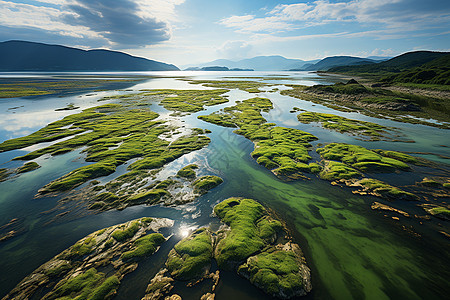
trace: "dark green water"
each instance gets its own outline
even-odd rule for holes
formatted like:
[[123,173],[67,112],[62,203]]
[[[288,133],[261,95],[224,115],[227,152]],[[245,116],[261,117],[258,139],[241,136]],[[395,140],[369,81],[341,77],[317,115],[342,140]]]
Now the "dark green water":
[[[378,199],[371,197],[357,197],[348,190],[314,178],[308,181],[282,182],[250,157],[253,146],[251,142],[227,129],[197,120],[198,115],[207,114],[231,104],[225,104],[182,118],[189,127],[210,128],[212,142],[208,147],[172,162],[163,171],[163,175],[174,175],[179,168],[193,161],[201,165],[201,174],[215,174],[224,178],[224,184],[190,204],[176,208],[138,206],[94,215],[72,214],[55,222],[47,224],[58,212],[41,213],[53,208],[58,198],[32,199],[38,188],[85,163],[77,151],[53,158],[44,157],[36,161],[43,167],[0,184],[0,225],[14,218],[22,219],[27,229],[25,233],[0,245],[0,274],[9,274],[0,276],[0,296],[4,295],[24,277],[40,265],[91,232],[99,229],[143,216],[165,217],[177,220],[174,228],[166,232],[175,234],[155,255],[124,280],[117,299],[140,299],[149,281],[163,264],[170,249],[181,237],[181,231],[218,222],[211,215],[213,206],[224,199],[237,196],[253,198],[271,208],[286,221],[296,242],[302,247],[312,271],[313,291],[306,299],[446,299],[450,291],[448,280],[450,273],[449,242],[432,229],[440,223],[434,220],[415,229],[424,237],[416,238],[404,231],[396,222],[370,210],[370,203]],[[430,127],[404,124],[338,112],[307,102],[273,93],[260,93],[274,101],[275,109],[265,116],[269,121],[284,126],[297,128],[315,134],[321,143],[334,141],[360,144],[366,147],[408,151],[432,152],[448,155],[448,150],[440,145],[448,143],[448,132]],[[362,142],[350,136],[334,133],[312,125],[299,124],[294,115],[287,112],[294,106],[320,112],[329,112],[400,128],[405,135],[417,141],[413,144],[379,142],[375,143]],[[246,281],[231,273],[223,273],[216,294],[217,299],[269,299]],[[17,120],[26,119],[27,114],[39,115],[39,105],[49,111],[53,103],[55,109],[61,106],[61,99],[44,99],[41,106],[37,100],[19,100],[28,109],[21,114],[19,110]],[[20,130],[7,130],[6,125],[1,126],[1,140],[20,135]],[[230,91],[230,100],[244,100],[255,95],[239,91]],[[202,293],[180,289],[183,299],[198,299]],[[18,154],[0,154],[0,164],[15,166],[8,160]],[[31,132],[59,117],[44,117],[44,123],[25,128]],[[328,82],[309,74],[300,74],[310,82]],[[160,86],[178,85],[177,81],[161,80]],[[162,108],[154,104],[153,109],[162,114],[168,113]],[[158,81],[150,81],[148,87],[158,87]],[[0,114],[7,111],[9,105],[0,106]],[[97,104],[80,97],[89,106]],[[395,180],[410,180],[404,176]],[[448,228],[448,224],[441,222],[441,226]],[[443,161],[435,156],[430,156],[437,161]],[[41,107],[42,116],[47,112]],[[214,75],[200,77],[207,79]],[[415,204],[401,203],[406,206]],[[113,175],[118,176],[122,170]]]

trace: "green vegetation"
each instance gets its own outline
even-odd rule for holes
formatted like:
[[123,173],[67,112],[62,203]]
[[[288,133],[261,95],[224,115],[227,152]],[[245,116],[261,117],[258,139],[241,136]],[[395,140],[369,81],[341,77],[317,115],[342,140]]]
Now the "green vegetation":
[[397,200],[417,200],[418,197],[411,193],[407,192],[378,180],[365,178],[357,182],[357,184],[362,186],[366,192],[368,192],[372,194],[390,199]]
[[242,262],[248,257],[260,251],[265,245],[265,241],[268,237],[268,233],[274,233],[281,227],[279,222],[265,219],[263,222],[262,218],[267,216],[267,213],[263,206],[255,201],[250,199],[230,198],[220,203],[214,207],[214,213],[225,223],[230,226],[230,230],[223,239],[219,239],[215,252],[215,257],[220,268],[226,269],[230,269]]
[[213,254],[213,250],[211,234],[207,229],[202,228],[195,231],[188,237],[176,244],[174,248],[170,252],[166,264],[167,268],[171,274],[172,277],[179,280],[190,280],[202,277],[207,270],[208,272]]
[[360,177],[362,174],[353,168],[343,163],[334,161],[325,160],[325,165],[323,169],[320,173],[319,175],[321,179],[332,181],[344,179],[348,179]]
[[203,176],[199,178],[195,181],[193,183],[194,191],[203,194],[222,183],[223,179],[217,176],[209,175],[207,176]]
[[212,106],[228,102],[229,100],[222,96],[225,93],[229,91],[226,89],[220,89],[216,90],[154,90],[140,94],[140,96],[144,97],[148,96],[161,95],[165,97],[160,103],[163,107],[169,110],[181,112],[196,112],[204,110],[204,106]]
[[5,298],[13,299],[111,299],[119,287],[121,280],[136,269],[144,256],[153,254],[165,239],[158,231],[164,227],[169,227],[173,226],[173,221],[166,219],[155,219],[146,217],[105,228],[92,233],[85,237],[38,268],[31,274],[25,278]]
[[266,112],[273,108],[271,101],[265,98],[252,98],[241,102],[234,106],[225,108],[222,112],[216,112],[206,116],[199,116],[198,118],[208,122],[227,127],[238,127],[235,133],[240,134],[251,140],[255,143],[255,151],[252,152],[252,156],[256,159],[258,163],[269,169],[274,169],[273,171],[276,175],[285,176],[293,176],[292,174],[300,172],[308,172],[315,173],[319,171],[317,164],[304,164],[311,159],[308,153],[311,145],[308,143],[317,139],[317,137],[303,131],[295,129],[282,127],[275,127],[275,124],[267,123],[261,114],[262,111]]
[[168,126],[163,126],[161,121],[153,121],[159,115],[145,108],[136,109],[132,106],[117,104],[109,104],[88,109],[78,114],[68,116],[61,120],[50,124],[29,136],[6,141],[0,144],[0,152],[17,149],[39,143],[57,140],[64,137],[74,136],[68,139],[29,153],[16,159],[26,160],[33,159],[45,154],[57,155],[83,146],[87,147],[83,151],[87,153],[86,161],[95,163],[90,165],[79,168],[52,182],[40,189],[39,194],[55,193],[72,189],[92,179],[109,175],[115,172],[116,167],[134,158],[141,158],[129,166],[129,170],[136,170],[124,175],[129,181],[147,176],[149,170],[159,168],[185,154],[202,148],[210,142],[209,138],[195,131],[190,135],[183,136],[172,142],[161,139],[160,135],[175,130]]
[[[352,168],[365,172],[372,173],[386,173],[393,172],[397,170],[410,170],[409,165],[399,160],[389,157],[382,156],[382,155],[375,152],[367,149],[361,146],[338,143],[331,143],[322,148],[317,149],[317,152],[326,160],[336,160],[346,164]],[[333,163],[330,167],[339,165]],[[398,157],[402,156],[399,152]],[[391,151],[391,155],[393,155],[393,151]]]
[[27,172],[32,171],[41,167],[38,163],[34,162],[28,162],[23,165],[23,166],[18,168],[17,171],[17,173],[23,173]]
[[260,288],[266,293],[273,296],[281,295],[287,299],[296,296],[303,288],[303,279],[300,273],[299,258],[292,252],[284,251],[273,248],[268,251],[256,255],[249,258],[245,264],[239,266],[238,272],[249,278],[250,282]]
[[126,225],[124,225],[125,229],[116,229],[112,234],[112,236],[116,241],[121,242],[134,236],[139,229],[140,229],[140,225],[138,221],[136,221],[130,223]]
[[270,84],[254,81],[235,81],[227,80],[223,81],[215,80],[187,80],[191,84],[200,84],[207,87],[210,87],[226,89],[239,89],[251,93],[255,93],[262,92],[258,89],[261,87],[266,87],[271,86]]
[[[327,106],[340,111],[349,112],[358,112],[372,117],[392,119],[396,121],[416,124],[420,124],[443,128],[450,128],[448,121],[450,110],[450,103],[443,98],[435,98],[416,92],[408,92],[391,90],[383,87],[371,88],[362,85],[351,79],[347,84],[339,83],[332,85],[317,85],[310,87],[295,85],[290,85],[291,89],[281,91],[281,94],[298,98]],[[432,118],[441,122],[427,122],[426,120]]]
[[96,239],[92,237],[86,239],[76,243],[75,245],[71,247],[70,251],[70,255],[71,257],[78,256],[83,256],[92,252],[94,247],[96,244]]
[[71,110],[75,110],[81,108],[73,105],[75,104],[71,103],[67,105],[67,106],[63,108],[55,109],[55,111],[60,111]]
[[177,172],[177,176],[191,179],[189,178],[195,178],[196,176],[195,168],[196,169],[198,169],[198,166],[195,164],[191,164],[189,165],[184,167]]
[[450,211],[448,208],[442,207],[435,207],[431,209],[428,212],[434,216],[439,217],[441,218],[450,220]]
[[57,79],[59,80],[51,79],[10,79],[3,81],[0,85],[0,98],[11,98],[33,96],[46,95],[62,93],[67,93],[77,91],[96,90],[119,83],[130,83],[142,79],[136,78],[132,78],[128,79],[100,79],[96,80],[90,79]]
[[128,259],[136,257],[141,257],[153,254],[162,243],[166,241],[163,235],[156,233],[152,233],[138,239],[134,243],[135,249],[130,251],[124,252],[122,255],[122,259]]
[[372,141],[375,141],[383,139],[385,140],[389,140],[390,134],[387,130],[393,130],[393,128],[389,128],[381,125],[370,122],[356,120],[343,117],[331,114],[312,112],[302,112],[297,117],[300,122],[308,124],[312,122],[320,123],[323,127],[328,129],[337,131],[341,133],[349,133],[354,135],[361,136],[368,138]]

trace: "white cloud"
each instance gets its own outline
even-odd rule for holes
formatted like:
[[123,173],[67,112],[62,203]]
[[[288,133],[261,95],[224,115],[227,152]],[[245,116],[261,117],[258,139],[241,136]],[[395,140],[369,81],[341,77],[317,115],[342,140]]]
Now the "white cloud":
[[341,2],[331,3],[327,1],[320,0],[309,3],[285,4],[278,5],[263,17],[256,17],[252,15],[234,16],[220,20],[220,23],[239,32],[261,32],[288,31],[293,29],[328,24],[334,22],[354,22],[365,25],[381,24],[385,28],[390,28],[403,29],[408,28],[423,29],[424,26],[445,27],[446,22],[450,22],[450,5],[438,0],[428,0],[429,4],[424,4],[424,0],[355,0],[348,2]]
[[253,46],[249,44],[245,41],[226,41],[217,51],[218,54],[220,58],[221,57],[229,59],[242,59],[250,56],[253,50]]

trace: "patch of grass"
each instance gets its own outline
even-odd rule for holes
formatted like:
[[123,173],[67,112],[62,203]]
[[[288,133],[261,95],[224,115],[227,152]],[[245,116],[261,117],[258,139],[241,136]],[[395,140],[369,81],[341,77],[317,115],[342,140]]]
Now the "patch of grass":
[[23,173],[32,171],[37,169],[41,167],[38,163],[34,162],[28,162],[23,165],[23,166],[18,168],[17,173]]
[[130,196],[125,200],[130,204],[136,204],[148,203],[150,204],[157,201],[161,199],[161,197],[171,194],[166,190],[162,189],[153,189],[145,192],[141,192]]
[[178,243],[175,246],[170,252],[166,264],[168,270],[175,279],[182,280],[189,280],[202,277],[206,270],[208,270],[213,256],[213,250],[211,234],[207,229],[202,228],[196,231],[189,236]]
[[122,255],[122,259],[128,259],[137,257],[141,257],[153,254],[156,250],[162,243],[166,241],[163,235],[158,233],[152,233],[138,239],[134,242],[134,249],[130,251],[124,252]]

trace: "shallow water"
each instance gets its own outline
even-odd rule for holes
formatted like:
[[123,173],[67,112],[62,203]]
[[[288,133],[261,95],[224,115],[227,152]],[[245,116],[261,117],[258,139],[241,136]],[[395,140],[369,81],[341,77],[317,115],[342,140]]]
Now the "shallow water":
[[[439,222],[434,220],[415,229],[425,238],[414,238],[392,220],[370,210],[370,205],[376,198],[355,196],[348,189],[335,186],[315,178],[309,181],[282,182],[252,159],[253,143],[228,129],[198,120],[196,116],[207,114],[233,104],[237,100],[245,100],[256,95],[232,89],[228,94],[231,101],[182,118],[184,126],[211,129],[211,144],[206,148],[184,156],[166,166],[161,176],[174,175],[178,169],[190,163],[201,165],[199,175],[213,174],[223,177],[224,183],[193,203],[173,208],[158,206],[139,206],[97,214],[86,214],[82,209],[49,223],[61,210],[41,213],[52,209],[60,198],[32,198],[39,188],[64,174],[85,164],[79,150],[55,157],[42,157],[35,160],[43,167],[0,184],[0,225],[14,218],[23,220],[27,232],[0,244],[0,274],[9,274],[0,278],[0,296],[5,295],[25,276],[79,239],[96,230],[143,216],[166,217],[176,220],[175,227],[166,232],[175,235],[150,259],[124,280],[117,299],[140,299],[148,282],[163,264],[170,249],[182,236],[182,232],[217,222],[211,215],[213,206],[228,197],[247,197],[255,199],[272,209],[286,221],[295,240],[303,249],[312,272],[313,290],[308,299],[445,299],[450,291],[448,280],[450,273],[449,242],[432,230]],[[357,144],[370,148],[433,153],[449,155],[448,131],[425,126],[408,124],[335,111],[317,104],[269,92],[261,92],[258,96],[271,98],[275,108],[263,116],[269,121],[283,126],[301,129],[317,136],[320,143],[341,142]],[[81,95],[58,98],[52,96],[0,100],[0,141],[28,134],[65,116],[99,104],[97,100],[103,97],[132,91],[106,91],[91,96]],[[347,117],[399,128],[402,134],[417,143],[364,142],[352,136],[326,130],[315,124],[301,124],[290,111],[294,106],[312,111],[333,113]],[[283,75],[287,72],[146,72],[145,75],[160,75],[129,88],[135,91],[151,88],[198,89],[203,87],[167,77],[180,75],[205,80],[235,76],[246,77]],[[234,274],[224,272],[216,293],[217,299],[269,299],[264,294]],[[289,72],[289,79],[281,81],[264,81],[271,83],[323,84],[336,82],[340,78],[320,76],[304,72]],[[9,159],[26,152],[18,150],[0,154],[0,167],[17,167],[22,165]],[[54,109],[63,107],[69,103],[80,106],[80,110],[55,112]],[[151,108],[165,117],[170,113],[156,103]],[[198,299],[199,295],[187,289],[182,299]],[[392,176],[392,180],[411,181],[413,176]],[[445,164],[445,159],[430,154],[429,159]],[[119,176],[125,168],[119,169],[107,179]],[[410,203],[401,203],[406,206],[415,205]],[[118,76],[122,73],[106,73]],[[449,226],[441,221],[441,226]]]

